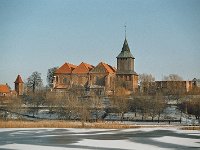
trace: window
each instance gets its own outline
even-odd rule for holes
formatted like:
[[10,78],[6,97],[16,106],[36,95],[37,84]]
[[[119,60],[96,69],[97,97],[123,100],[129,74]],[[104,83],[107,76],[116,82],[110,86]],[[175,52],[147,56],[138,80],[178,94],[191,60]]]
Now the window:
[[56,82],[58,82],[58,76],[56,76]]

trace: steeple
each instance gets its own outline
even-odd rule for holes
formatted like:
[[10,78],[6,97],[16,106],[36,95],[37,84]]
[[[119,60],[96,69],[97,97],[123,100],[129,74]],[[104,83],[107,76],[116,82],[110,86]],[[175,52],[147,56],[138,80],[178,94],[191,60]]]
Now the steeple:
[[124,42],[122,49],[122,51],[126,51],[130,52],[130,49],[128,43],[126,39],[126,36]]
[[125,38],[122,49],[120,53],[117,57],[117,70],[116,72],[117,80],[121,81],[122,80],[125,84],[125,88],[131,91],[136,92],[138,88],[138,76],[134,69],[134,59],[135,59],[131,53],[127,40],[126,35],[126,24],[125,27]]
[[130,50],[126,37],[125,38],[124,43],[122,49],[120,53],[117,57],[118,58],[133,58],[134,59],[133,55],[131,54]]

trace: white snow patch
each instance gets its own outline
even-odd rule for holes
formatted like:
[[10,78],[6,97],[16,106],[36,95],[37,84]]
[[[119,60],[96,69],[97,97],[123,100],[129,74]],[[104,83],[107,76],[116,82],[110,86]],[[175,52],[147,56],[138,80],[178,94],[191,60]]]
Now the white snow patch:
[[127,150],[140,149],[157,150],[166,150],[168,149],[157,147],[158,146],[154,146],[146,144],[137,143],[128,141],[129,140],[95,140],[85,139],[77,143],[73,144],[70,145],[88,146],[92,146],[91,147],[106,149],[107,148],[126,149]]
[[175,144],[178,145],[190,147],[200,147],[200,144],[196,142],[200,142],[200,140],[198,139],[193,139],[185,138],[177,137],[167,136],[163,136],[165,137],[153,138],[152,138],[153,140],[165,143]]
[[12,149],[14,148],[16,150],[28,150],[26,149],[31,150],[63,150],[67,149],[65,150],[69,149],[76,150],[80,150],[76,148],[68,148],[60,147],[46,146],[33,145],[25,144],[18,144],[12,143],[14,144],[9,144],[1,146],[0,147],[1,148],[8,149]]

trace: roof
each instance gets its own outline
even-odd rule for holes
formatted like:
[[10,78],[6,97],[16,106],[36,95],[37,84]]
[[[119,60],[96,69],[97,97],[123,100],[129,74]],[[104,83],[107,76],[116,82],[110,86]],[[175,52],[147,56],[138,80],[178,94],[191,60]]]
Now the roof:
[[72,73],[76,74],[80,74],[89,73],[90,70],[94,68],[95,67],[91,65],[83,62],[73,70]]
[[20,75],[18,75],[14,83],[24,83]]
[[100,62],[98,65],[91,70],[91,73],[111,73],[111,74],[116,72],[116,69],[110,65],[107,64],[103,62]]
[[66,63],[65,63],[54,72],[56,73],[71,73],[77,66],[72,64]]
[[117,57],[118,58],[134,58],[130,51],[130,49],[128,45],[128,43],[125,37],[124,43],[122,49],[120,53]]
[[113,67],[112,66],[105,63],[101,62],[105,68],[108,73],[115,73],[115,71]]
[[0,93],[9,93],[10,91],[10,90],[7,84],[3,85],[0,85]]

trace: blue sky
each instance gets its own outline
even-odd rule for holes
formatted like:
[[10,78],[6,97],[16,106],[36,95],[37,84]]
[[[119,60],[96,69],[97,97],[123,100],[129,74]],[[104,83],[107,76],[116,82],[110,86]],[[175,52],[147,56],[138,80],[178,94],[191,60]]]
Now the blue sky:
[[24,81],[35,71],[41,72],[44,83],[46,85],[46,75],[49,68],[56,66],[60,66],[65,62],[69,62],[78,65],[83,61],[96,66],[101,60],[116,67],[116,56],[120,53],[124,39],[124,25],[127,24],[127,38],[131,51],[135,58],[135,70],[138,74],[145,73],[151,74],[155,76],[156,80],[161,80],[164,75],[173,74],[178,74],[186,80],[190,80],[195,77],[200,78],[200,0],[31,0],[0,0],[0,83],[8,83],[11,87],[18,74],[21,74]]

